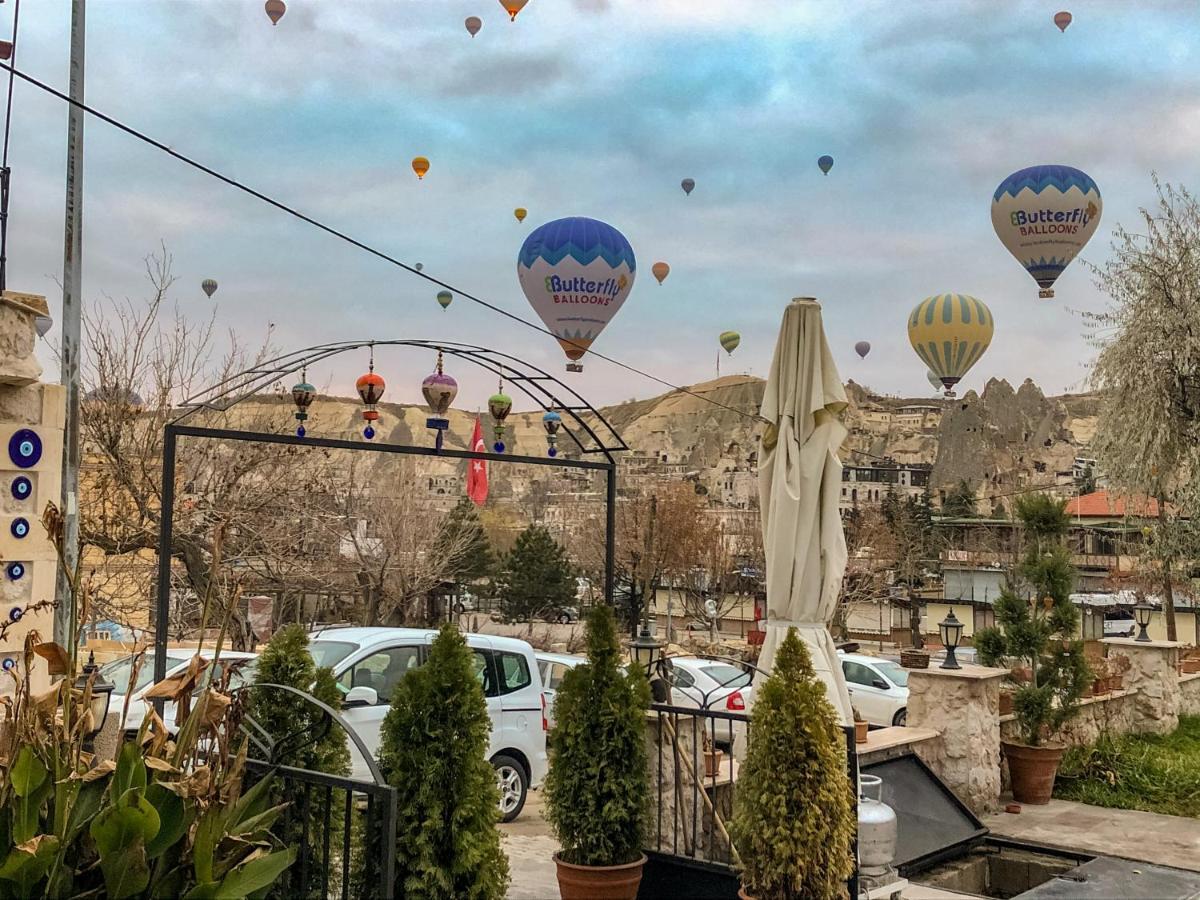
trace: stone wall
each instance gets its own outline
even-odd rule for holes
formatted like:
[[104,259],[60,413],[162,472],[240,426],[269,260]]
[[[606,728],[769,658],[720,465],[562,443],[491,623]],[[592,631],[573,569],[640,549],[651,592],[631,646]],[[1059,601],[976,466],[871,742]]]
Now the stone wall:
[[1125,687],[1139,692],[1138,702],[1133,707],[1134,716],[1130,731],[1146,733],[1170,733],[1177,728],[1181,697],[1177,664],[1180,644],[1161,640],[1141,642],[1133,639],[1118,638],[1103,640],[1107,657],[1125,656],[1132,666],[1124,679]]
[[1200,715],[1200,674],[1182,675],[1179,680],[1180,696],[1180,702],[1179,711],[1180,715]]
[[[1138,690],[1127,690],[1085,699],[1081,701],[1079,712],[1052,736],[1051,740],[1070,746],[1079,746],[1093,743],[1104,733],[1127,733],[1133,731],[1136,720],[1136,707],[1139,701]],[[1019,742],[1021,738],[1013,715],[1005,715],[1000,719],[1000,732],[1002,741]]]

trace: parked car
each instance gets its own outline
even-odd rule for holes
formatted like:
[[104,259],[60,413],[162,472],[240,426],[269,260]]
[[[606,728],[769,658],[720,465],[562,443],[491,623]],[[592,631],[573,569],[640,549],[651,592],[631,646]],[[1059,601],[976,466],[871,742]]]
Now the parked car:
[[554,703],[557,691],[567,670],[571,669],[587,661],[585,656],[543,652],[537,652],[536,659],[543,688],[542,693],[546,700],[546,717],[548,728],[553,728],[555,723],[554,710]]
[[843,671],[853,706],[868,723],[885,726],[905,726],[908,698],[908,672],[897,661],[858,654],[839,654]]
[[[145,699],[144,695],[154,682],[153,673],[153,654],[147,653],[130,692],[130,681],[134,656],[126,656],[100,666],[100,674],[114,686],[109,708],[110,712],[120,714],[125,707],[127,692],[130,696],[124,722],[124,733],[127,738],[136,735],[152,702]],[[224,665],[233,664],[234,672],[231,678],[231,687],[237,687],[251,679],[258,654],[245,652],[223,650],[213,680],[221,679]],[[166,677],[183,673],[196,652],[185,648],[168,648]],[[169,731],[174,734],[178,727],[175,721],[175,704],[167,702],[164,706],[162,718]],[[205,648],[200,651],[201,658],[211,662],[213,654],[212,648]]]
[[1124,610],[1111,610],[1105,612],[1103,626],[1104,637],[1132,637],[1136,628],[1136,621],[1131,612]]
[[[700,657],[669,657],[669,679],[672,689],[672,703],[677,706],[693,707],[744,714],[749,707],[752,695],[752,675],[741,667],[731,662]],[[714,744],[723,749],[729,748],[737,737],[745,732],[745,722],[741,720],[713,720],[711,735]]]
[[579,621],[580,617],[578,608],[573,606],[563,606],[559,607],[551,607],[543,612],[542,616],[546,621],[555,622],[559,624],[572,624]]
[[[546,733],[548,728],[546,698],[532,647],[520,639],[465,633],[464,637],[474,654],[476,675],[483,686],[492,727],[487,755],[495,769],[501,792],[500,809],[505,822],[515,820],[526,802],[528,790],[539,788],[547,772]],[[379,751],[381,725],[390,705],[393,690],[405,673],[426,661],[436,630],[366,627],[319,630],[311,635],[309,650],[318,666],[331,666],[343,696],[343,716],[373,756]],[[370,777],[368,764],[351,743],[352,777],[365,781]]]

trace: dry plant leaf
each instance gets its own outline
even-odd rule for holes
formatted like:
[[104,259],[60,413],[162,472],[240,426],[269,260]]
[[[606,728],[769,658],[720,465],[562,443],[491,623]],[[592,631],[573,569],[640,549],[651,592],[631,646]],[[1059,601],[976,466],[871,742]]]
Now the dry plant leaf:
[[211,786],[211,772],[207,765],[197,767],[183,784],[186,795],[192,797],[203,797],[207,795]]
[[49,673],[51,676],[67,674],[70,666],[69,654],[61,645],[55,642],[42,642],[33,647],[33,653],[47,660]]
[[205,661],[197,654],[190,661],[188,667],[185,671],[173,676],[168,677],[150,687],[142,696],[146,699],[168,699],[178,703],[186,696],[190,695],[197,685],[206,665]]
[[226,710],[232,702],[231,697],[210,688],[206,691],[198,705],[197,713],[201,716],[200,722],[202,727],[214,729],[224,716]]
[[52,715],[59,705],[60,700],[61,686],[65,681],[57,684],[43,693],[37,694],[31,696],[31,701],[35,710],[40,713],[47,716]]
[[85,772],[82,776],[82,781],[86,783],[97,780],[115,771],[116,765],[114,761],[110,759],[105,759],[96,766]]
[[153,756],[145,756],[144,761],[145,765],[150,769],[159,772],[171,774],[180,774],[180,770],[170,763],[163,759]]

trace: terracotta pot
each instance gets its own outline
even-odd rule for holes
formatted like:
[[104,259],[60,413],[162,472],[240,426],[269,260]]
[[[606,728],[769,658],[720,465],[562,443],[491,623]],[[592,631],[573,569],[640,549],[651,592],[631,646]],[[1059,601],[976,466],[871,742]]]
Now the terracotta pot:
[[865,721],[855,721],[855,736],[857,744],[863,744],[868,741],[869,723]]
[[616,866],[583,866],[565,862],[557,852],[553,857],[556,864],[561,900],[636,900],[642,878],[643,869],[648,858],[643,854],[634,862]]
[[1096,694],[1104,692],[1103,684],[1101,679],[1095,679],[1092,683],[1086,686],[1081,694],[1081,698],[1085,699],[1094,697]]
[[1032,682],[1033,676],[1032,667],[1015,667],[1011,669],[1011,675],[1014,681],[1023,684],[1028,684]]
[[1066,747],[1053,745],[1034,747],[1021,744],[1002,742],[1001,747],[1009,766],[1013,796],[1017,802],[1032,805],[1044,805],[1050,802],[1056,774]]
[[1012,714],[1014,709],[1013,696],[1013,692],[1009,691],[1001,691],[999,695],[999,715],[1004,716]]
[[917,669],[927,669],[929,664],[930,656],[929,652],[924,650],[910,648],[901,650],[901,665],[906,668]]
[[720,766],[724,755],[723,751],[719,750],[704,751],[705,777],[714,778],[719,775]]
[[1118,674],[1109,676],[1107,680],[1107,686],[1110,691],[1119,691],[1123,690],[1123,675]]

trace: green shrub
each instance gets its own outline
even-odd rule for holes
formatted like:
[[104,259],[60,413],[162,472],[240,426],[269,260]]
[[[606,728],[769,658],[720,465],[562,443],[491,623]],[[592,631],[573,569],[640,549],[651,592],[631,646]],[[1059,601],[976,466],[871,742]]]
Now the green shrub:
[[499,796],[494,770],[486,758],[490,721],[482,687],[474,673],[473,654],[455,625],[444,625],[433,642],[427,663],[406,673],[394,689],[390,709],[383,722],[379,760],[383,774],[398,791],[397,855],[397,897],[403,900],[501,900],[505,895],[509,876],[507,859],[502,851],[497,828]]
[[602,605],[594,607],[587,620],[587,663],[567,671],[556,695],[555,716],[556,724],[551,736],[551,764],[545,787],[548,819],[560,843],[564,860],[579,865],[606,866],[634,862],[642,855],[643,825],[649,794],[645,744],[645,718],[650,702],[649,685],[642,670],[634,666],[622,669],[612,610]]
[[746,759],[740,769],[730,834],[741,860],[742,880],[747,893],[761,900],[834,900],[842,897],[853,866],[851,847],[856,818],[847,772],[844,736],[821,683],[815,676],[809,652],[794,629],[790,629],[776,656],[773,672],[756,692],[751,733]]
[[502,609],[509,621],[530,621],[549,609],[573,604],[576,592],[575,576],[565,552],[545,527],[533,525],[520,534],[512,550],[505,558],[497,583]]

